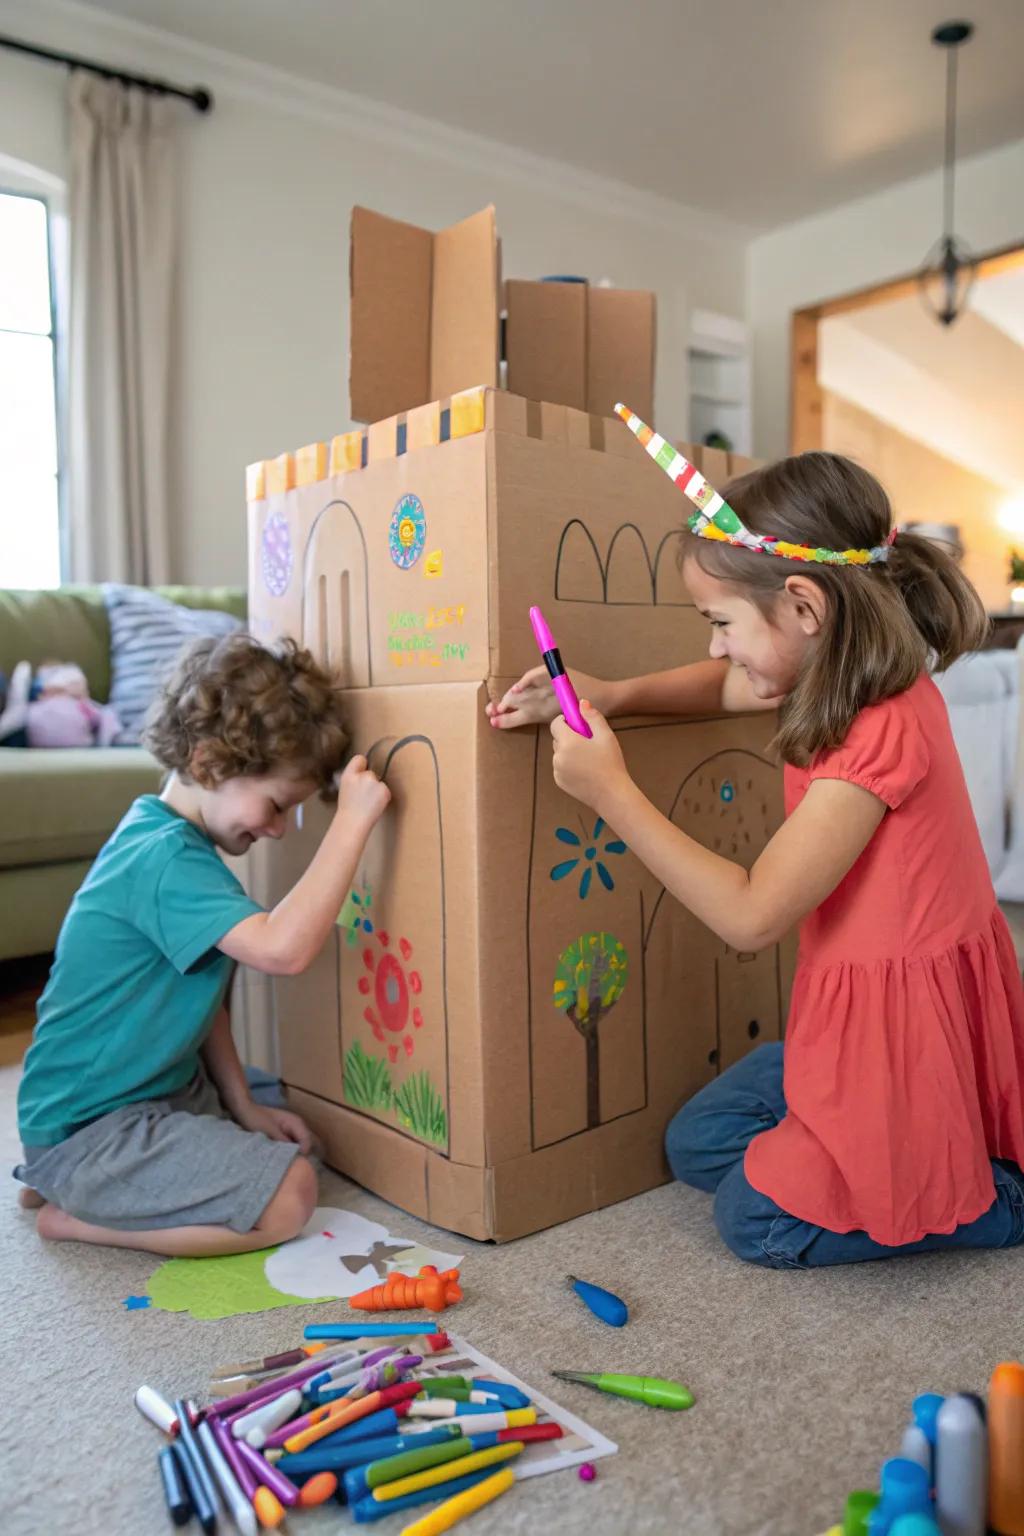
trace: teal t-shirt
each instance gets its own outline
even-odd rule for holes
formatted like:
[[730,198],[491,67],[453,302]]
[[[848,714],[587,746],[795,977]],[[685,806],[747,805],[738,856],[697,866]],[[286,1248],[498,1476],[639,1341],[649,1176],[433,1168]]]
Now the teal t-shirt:
[[61,930],[49,982],[38,1004],[36,1030],[27,1055],[18,1100],[20,1138],[26,1146],[54,1145],[88,1123],[128,1103],[164,1098],[183,1089],[197,1073],[199,1049],[223,1000],[234,963],[214,947],[232,927],[263,908],[248,897],[207,836],[152,794],[136,801],[100,853],[72,903]]

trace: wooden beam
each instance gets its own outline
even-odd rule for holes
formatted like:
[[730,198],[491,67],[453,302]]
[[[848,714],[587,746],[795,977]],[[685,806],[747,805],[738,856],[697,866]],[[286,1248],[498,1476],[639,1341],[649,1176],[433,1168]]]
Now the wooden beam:
[[820,449],[823,445],[823,396],[818,377],[818,317],[809,311],[798,311],[793,314],[791,332],[791,391],[790,452],[799,453]]

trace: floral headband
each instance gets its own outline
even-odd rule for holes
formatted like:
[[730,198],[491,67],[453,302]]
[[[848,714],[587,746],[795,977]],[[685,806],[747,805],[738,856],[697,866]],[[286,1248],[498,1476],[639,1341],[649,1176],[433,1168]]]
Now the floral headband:
[[895,528],[883,544],[869,549],[832,550],[789,543],[774,536],[751,533],[742,523],[737,514],[701,474],[672,444],[667,442],[622,403],[615,405],[615,412],[626,424],[649,454],[675,484],[694,504],[695,510],[688,519],[688,527],[695,536],[793,560],[836,565],[867,565],[886,561],[896,536]]

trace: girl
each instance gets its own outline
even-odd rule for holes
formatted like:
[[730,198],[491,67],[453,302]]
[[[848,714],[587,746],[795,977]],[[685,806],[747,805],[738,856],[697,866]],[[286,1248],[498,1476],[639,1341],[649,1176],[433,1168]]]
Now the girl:
[[[682,537],[686,586],[712,630],[709,662],[621,682],[576,679],[594,738],[581,738],[562,722],[543,667],[527,673],[489,712],[495,728],[551,721],[556,783],[607,821],[671,893],[734,949],[751,950],[774,944],[798,921],[802,940],[785,1044],[764,1044],[698,1093],[670,1122],[665,1143],[675,1176],[715,1195],[715,1218],[724,1240],[741,1258],[776,1267],[822,1265],[942,1248],[1007,1246],[1024,1241],[1024,999],[1014,947],[995,899],[942,697],[927,674],[980,644],[987,625],[979,599],[950,559],[913,534],[894,534],[888,497],[874,478],[843,457],[811,452],[745,475],[728,486],[723,512],[695,513]],[[693,841],[660,814],[632,782],[605,715],[680,714],[777,709],[788,818],[749,873]]]
[[268,974],[295,974],[310,965],[333,927],[367,838],[391,796],[360,756],[352,758],[337,782],[337,809],[323,842],[296,886],[268,913],[248,897],[220,855],[242,855],[258,840],[283,836],[289,811],[315,792],[333,796],[347,741],[339,692],[309,654],[288,642],[270,651],[243,634],[199,642],[181,661],[151,719],[146,743],[170,773],[162,794],[140,796],[101,850],[63,924],[19,1092],[19,1122],[26,1160],[14,1173],[25,1185],[21,1203],[37,1207],[40,1236],[140,1249],[157,1254],[203,1256],[253,1251],[300,1233],[316,1205],[316,1175],[306,1156],[312,1138],[298,1115],[253,1103],[231,1035],[225,995],[236,960]]

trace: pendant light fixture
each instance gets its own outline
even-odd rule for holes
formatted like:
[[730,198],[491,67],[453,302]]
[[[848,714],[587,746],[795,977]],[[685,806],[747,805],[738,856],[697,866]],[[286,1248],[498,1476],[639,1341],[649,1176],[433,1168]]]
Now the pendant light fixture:
[[969,249],[954,234],[954,190],[956,143],[956,98],[958,49],[973,36],[973,24],[963,21],[945,23],[934,30],[931,37],[933,44],[947,51],[945,148],[943,178],[943,234],[929,252],[918,278],[919,287],[925,305],[937,321],[948,327],[964,312],[976,272],[976,263]]

